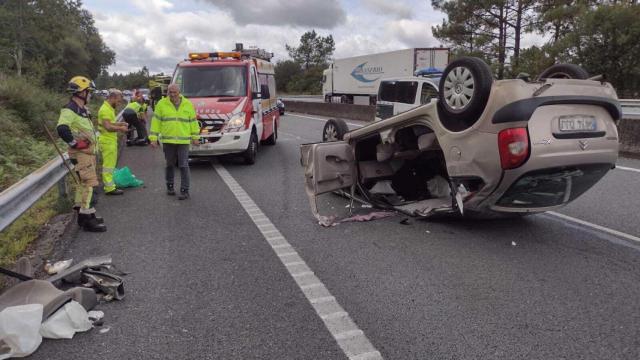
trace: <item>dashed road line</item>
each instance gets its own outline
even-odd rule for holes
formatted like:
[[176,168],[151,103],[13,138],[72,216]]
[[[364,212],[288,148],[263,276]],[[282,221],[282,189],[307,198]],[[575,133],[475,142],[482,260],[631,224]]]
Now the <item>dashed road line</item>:
[[[247,213],[263,236],[271,246],[275,253],[314,309],[342,350],[350,360],[378,360],[383,359],[382,355],[371,343],[360,328],[353,321],[348,314],[339,304],[326,287],[294,249],[225,168],[217,162],[213,164],[215,170]],[[261,225],[268,221],[267,225]],[[258,224],[256,219],[260,219]],[[274,243],[276,239],[280,240]]]
[[617,230],[612,229],[599,225],[556,212],[550,211],[546,213],[562,219],[595,229],[599,230],[606,233],[629,240],[640,243],[640,238]]
[[640,169],[634,168],[629,167],[619,166],[616,165],[616,169],[627,171],[635,172],[640,173]]

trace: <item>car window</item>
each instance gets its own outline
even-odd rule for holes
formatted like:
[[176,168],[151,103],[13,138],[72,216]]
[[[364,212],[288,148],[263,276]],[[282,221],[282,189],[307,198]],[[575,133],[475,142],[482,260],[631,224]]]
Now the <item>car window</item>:
[[246,96],[246,68],[239,66],[214,66],[210,67],[179,67],[173,81],[180,86],[183,95],[187,97],[223,97],[228,96],[232,97],[239,96]]
[[423,83],[421,91],[420,102],[422,105],[427,104],[433,99],[438,97],[437,91],[433,86],[427,83]]
[[384,81],[380,83],[379,96],[379,100],[391,102],[396,102],[410,104],[414,104],[416,97],[418,83],[414,81]]

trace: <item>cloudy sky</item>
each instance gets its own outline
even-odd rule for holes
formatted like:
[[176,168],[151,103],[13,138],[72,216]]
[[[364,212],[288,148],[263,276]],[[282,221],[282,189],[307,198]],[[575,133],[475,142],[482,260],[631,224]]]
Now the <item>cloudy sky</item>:
[[[432,36],[431,27],[442,22],[444,15],[430,7],[431,0],[109,0],[84,0],[85,7],[94,15],[96,24],[108,46],[116,52],[116,63],[108,70],[119,72],[137,71],[145,64],[152,73],[172,73],[176,63],[186,57],[189,52],[202,52],[220,50],[233,50],[235,42],[242,42],[246,47],[256,46],[275,53],[275,60],[288,59],[285,44],[297,46],[300,36],[306,31],[314,29],[323,36],[332,34],[336,43],[334,57],[339,58],[414,47],[436,47],[441,43]],[[529,34],[523,37],[523,47],[542,43],[542,36]]]
[[137,70],[145,65],[153,72],[172,72],[175,64],[191,51],[232,50],[236,42],[242,42],[246,47],[254,45],[275,53],[276,60],[288,58],[284,44],[297,45],[300,37],[304,32],[313,29],[322,35],[332,34],[336,43],[335,57],[339,58],[411,47],[428,47],[441,45],[431,34],[431,26],[442,21],[443,14],[432,10],[429,0],[113,0],[84,0],[85,6],[94,16],[98,28],[108,46],[117,53],[116,63],[109,71],[126,72]]

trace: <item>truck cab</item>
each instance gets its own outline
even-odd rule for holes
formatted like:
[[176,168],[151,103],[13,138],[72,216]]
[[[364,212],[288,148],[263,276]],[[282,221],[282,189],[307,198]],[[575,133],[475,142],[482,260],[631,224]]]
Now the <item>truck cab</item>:
[[431,77],[413,76],[414,77],[392,78],[381,80],[379,87],[376,106],[376,115],[375,120],[380,121],[410,110],[422,105],[427,104],[438,97],[438,92],[439,78],[435,77]]
[[267,56],[259,57],[260,53],[248,53],[241,51],[234,52],[190,53],[188,59],[178,64],[171,81],[179,86],[183,95],[192,101],[196,111],[201,131],[200,145],[191,145],[190,157],[230,154],[241,154],[248,164],[254,163],[259,143],[275,144],[279,120],[273,64],[268,61]]

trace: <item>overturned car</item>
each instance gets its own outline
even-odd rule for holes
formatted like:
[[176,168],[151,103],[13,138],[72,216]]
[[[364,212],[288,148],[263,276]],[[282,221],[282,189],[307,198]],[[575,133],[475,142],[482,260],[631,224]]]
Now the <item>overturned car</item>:
[[452,61],[442,75],[437,99],[404,113],[349,131],[344,121],[332,119],[326,123],[323,135],[325,142],[301,145],[301,162],[305,170],[306,189],[315,215],[322,223],[324,218],[317,213],[316,195],[336,191],[379,208],[393,210],[415,216],[425,217],[443,213],[457,213],[479,217],[518,216],[552,210],[568,204],[593,186],[615,165],[618,154],[618,135],[616,125],[622,114],[615,91],[609,83],[588,79],[587,73],[576,65],[562,64],[550,68],[534,81],[524,79],[494,80],[487,64],[478,58],[465,57]]

